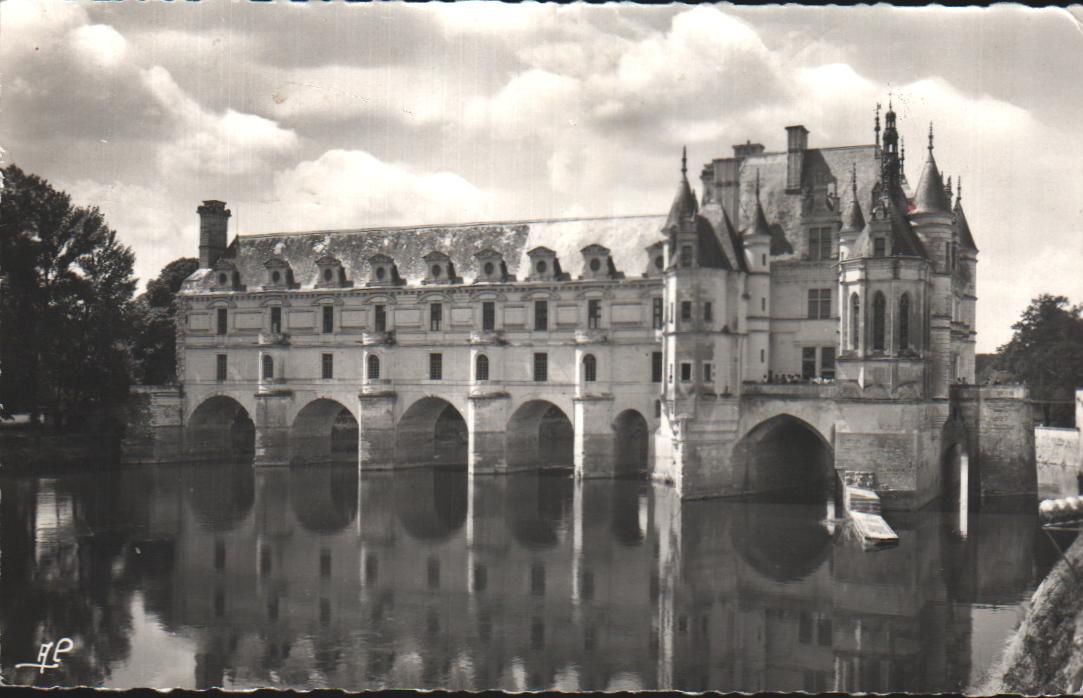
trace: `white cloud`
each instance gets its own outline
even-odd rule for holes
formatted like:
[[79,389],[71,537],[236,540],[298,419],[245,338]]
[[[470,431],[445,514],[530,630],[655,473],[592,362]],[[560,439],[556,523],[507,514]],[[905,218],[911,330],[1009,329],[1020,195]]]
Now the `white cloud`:
[[85,61],[84,65],[89,68],[99,70],[103,69],[110,70],[120,66],[125,60],[128,54],[127,40],[111,26],[99,24],[82,26],[72,30],[69,40],[70,44],[78,59]]

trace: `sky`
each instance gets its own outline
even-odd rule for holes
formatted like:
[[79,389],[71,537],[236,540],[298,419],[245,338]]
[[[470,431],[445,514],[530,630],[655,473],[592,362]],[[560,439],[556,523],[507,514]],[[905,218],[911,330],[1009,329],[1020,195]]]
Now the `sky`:
[[55,0],[2,0],[0,9],[0,137],[4,161],[44,177],[83,205],[96,205],[137,256],[136,273],[144,282],[177,256],[197,256],[199,202],[213,198],[228,202],[232,234],[534,218],[665,213],[676,187],[681,147],[687,145],[692,170],[747,140],[784,151],[786,124],[805,124],[811,147],[872,143],[874,106],[892,95],[907,153],[908,179],[916,185],[930,121],[935,123],[937,163],[962,186],[963,203],[979,249],[978,351],[989,352],[1010,339],[1012,323],[1038,293],[1059,293],[1083,304],[1083,86],[1083,9],[822,7],[634,5],[256,3],[245,0],[106,2]]

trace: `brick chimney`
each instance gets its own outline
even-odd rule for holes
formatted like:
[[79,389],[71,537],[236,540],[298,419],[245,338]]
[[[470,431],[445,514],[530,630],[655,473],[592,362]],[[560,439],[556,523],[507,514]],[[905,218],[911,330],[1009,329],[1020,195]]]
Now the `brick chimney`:
[[787,136],[787,174],[786,189],[787,193],[800,192],[802,178],[804,154],[807,149],[808,141],[808,132],[803,125],[786,126]]
[[200,268],[211,268],[226,251],[227,243],[228,223],[231,213],[225,206],[225,202],[214,200],[205,200],[197,210],[200,220],[199,263]]

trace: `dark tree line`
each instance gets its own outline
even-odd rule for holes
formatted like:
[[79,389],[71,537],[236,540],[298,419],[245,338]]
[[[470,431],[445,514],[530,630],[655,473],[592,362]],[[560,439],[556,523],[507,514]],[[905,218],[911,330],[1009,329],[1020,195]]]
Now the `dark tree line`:
[[2,169],[3,191],[0,203],[0,401],[8,413],[26,412],[47,418],[58,427],[71,427],[108,417],[125,398],[132,382],[160,383],[173,381],[173,298],[183,278],[195,268],[196,260],[182,259],[169,264],[158,279],[149,282],[145,293],[134,299],[133,250],[121,243],[98,209],[74,206],[69,195],[52,187],[46,180],[11,165]]

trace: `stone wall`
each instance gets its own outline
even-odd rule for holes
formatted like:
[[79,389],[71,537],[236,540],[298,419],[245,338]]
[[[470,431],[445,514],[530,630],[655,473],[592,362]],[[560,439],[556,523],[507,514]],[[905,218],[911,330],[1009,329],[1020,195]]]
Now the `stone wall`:
[[1080,431],[1076,429],[1069,429],[1049,427],[1035,427],[1035,443],[1036,459],[1038,463],[1042,464],[1080,467]]
[[121,462],[127,464],[154,463],[177,458],[182,451],[182,391],[176,386],[133,386],[130,390],[129,397],[125,407],[125,431],[121,446]]

